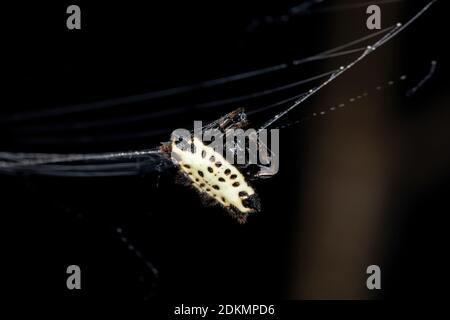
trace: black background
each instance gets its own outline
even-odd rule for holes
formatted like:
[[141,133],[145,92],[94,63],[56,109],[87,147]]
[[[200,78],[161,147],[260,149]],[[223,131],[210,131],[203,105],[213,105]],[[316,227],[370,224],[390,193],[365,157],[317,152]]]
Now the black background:
[[[303,68],[304,76],[296,70],[241,83],[167,98],[122,105],[107,109],[48,118],[36,118],[14,122],[14,115],[83,103],[174,87],[268,66],[310,55],[328,48],[323,45],[332,15],[343,14],[348,19],[361,19],[361,28],[344,39],[333,39],[336,46],[365,34],[364,8],[341,12],[306,14],[287,23],[273,22],[250,28],[252,22],[267,16],[279,16],[296,3],[291,1],[268,4],[218,1],[208,3],[126,2],[120,3],[77,1],[82,11],[82,31],[67,31],[65,10],[70,3],[62,1],[56,4],[20,4],[4,11],[8,25],[6,35],[5,81],[8,85],[1,111],[2,118],[0,146],[2,150],[37,152],[98,152],[150,148],[164,142],[175,127],[192,125],[192,120],[211,120],[235,108],[231,105],[205,109],[191,109],[192,105],[219,98],[224,98],[313,75],[330,70],[318,63]],[[149,173],[136,177],[88,178],[55,178],[28,176],[1,176],[2,223],[6,252],[1,262],[9,270],[3,275],[11,284],[12,296],[27,300],[51,299],[101,301],[136,301],[162,299],[169,301],[213,301],[228,300],[277,301],[286,297],[294,217],[297,213],[297,193],[302,192],[299,181],[302,163],[302,137],[306,128],[289,128],[281,134],[281,156],[280,173],[270,180],[254,182],[263,201],[263,211],[244,225],[239,225],[219,208],[204,208],[194,191],[174,183],[173,172],[165,172],[160,175]],[[401,233],[389,245],[390,250],[383,265],[387,271],[382,293],[373,294],[373,298],[435,297],[445,275],[446,236],[444,218],[449,213],[448,196],[450,171],[442,170],[441,179],[423,190],[411,192],[405,187],[394,191],[395,206],[391,215],[400,216]],[[417,75],[416,80],[426,73],[430,59],[441,61],[439,72],[415,99],[406,101],[398,92],[398,117],[419,116],[430,97],[446,89],[443,24],[445,13],[440,2],[434,8],[403,34],[387,45],[398,48],[398,59],[392,74],[408,69]],[[114,119],[162,110],[176,111],[163,117],[92,128],[77,128],[76,124],[95,120]],[[156,280],[144,263],[120,241],[115,228],[121,228],[129,240],[160,272]],[[66,266],[78,264],[82,271],[82,291],[66,290]],[[410,17],[423,3],[407,3],[402,17]],[[275,114],[270,110],[256,115],[252,120],[257,124]],[[250,111],[268,102],[255,99],[243,104]],[[306,104],[304,109],[295,111],[289,119],[294,120],[311,111]],[[376,63],[369,59],[360,68],[351,71],[366,79],[365,64]],[[30,128],[40,128],[44,131],[26,131]],[[61,129],[45,131],[55,125]]]

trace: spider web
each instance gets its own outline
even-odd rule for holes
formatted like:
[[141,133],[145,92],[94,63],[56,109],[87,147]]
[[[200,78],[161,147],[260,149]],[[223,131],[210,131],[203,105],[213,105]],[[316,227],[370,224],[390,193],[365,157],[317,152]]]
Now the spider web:
[[[305,84],[319,83],[306,91],[297,93],[247,111],[247,115],[255,115],[284,106],[283,111],[275,111],[275,115],[263,122],[257,129],[273,128],[277,125],[282,129],[324,115],[329,111],[333,111],[345,107],[343,103],[321,110],[301,119],[284,124],[278,124],[286,116],[339,77],[400,33],[428,10],[435,1],[429,2],[424,8],[404,24],[397,24],[311,56],[264,68],[188,85],[136,95],[74,105],[62,108],[52,108],[35,112],[23,112],[0,119],[1,124],[14,124],[34,119],[50,120],[56,116],[85,113],[95,110],[112,108],[144,101],[150,101],[182,94],[206,90],[214,87],[274,74],[293,69],[308,63],[341,57],[352,57],[349,63],[336,68],[310,77],[244,94],[194,104],[188,107],[182,106],[159,112],[148,112],[143,114],[97,120],[89,120],[71,124],[72,127],[94,128],[172,116],[191,109],[205,110],[240,103],[254,99],[270,97],[277,93],[294,90]],[[111,152],[87,154],[79,153],[68,154],[50,153],[0,152],[0,173],[11,175],[37,175],[67,177],[108,177],[141,175],[145,173],[161,173],[172,167],[171,161],[160,151],[158,145],[147,149],[118,152]],[[297,6],[290,9],[289,20],[297,15],[354,8],[357,5],[347,6],[333,6],[314,10],[315,5],[325,1],[305,1],[302,6]],[[143,261],[152,275],[152,280],[158,278],[158,271],[145,255],[135,247],[127,237],[122,227],[115,230],[120,239],[129,251],[133,252],[138,259]],[[51,132],[66,128],[67,124],[62,125],[41,121],[38,125],[26,127],[29,134],[46,130]],[[418,84],[408,91],[408,95],[413,95],[429,80],[435,71],[436,64],[433,60],[430,72]],[[219,119],[206,124],[205,128],[217,127]],[[154,129],[145,132],[146,136],[156,135],[161,132]],[[362,99],[367,96],[367,92],[363,92],[351,99]],[[268,19],[262,19],[255,28],[264,23]],[[372,38],[377,38],[374,42],[366,45]],[[378,3],[389,3],[398,1],[381,1]],[[401,76],[398,80],[404,80],[406,76]],[[168,128],[167,133],[174,129]],[[359,6],[367,4],[361,2]],[[131,133],[130,138],[135,137]],[[387,86],[393,85],[389,82]]]
[[[285,63],[243,73],[184,86],[141,94],[65,107],[11,115],[1,120],[2,123],[14,123],[39,117],[41,119],[51,118],[58,115],[85,112],[105,108],[109,108],[123,104],[143,101],[190,92],[273,73],[285,69],[299,66],[306,63],[359,53],[359,55],[346,65],[324,73],[279,86],[251,93],[194,105],[196,109],[208,108],[237,103],[254,98],[265,97],[284,90],[295,88],[300,85],[323,79],[321,83],[307,91],[252,110],[249,114],[259,113],[286,104],[292,104],[276,114],[260,126],[259,130],[271,127],[282,118],[364,59],[380,47],[395,37],[422,15],[434,4],[435,0],[430,2],[404,24],[398,23],[392,26],[315,55]],[[157,147],[144,150],[91,154],[63,154],[41,153],[0,152],[0,172],[7,174],[28,173],[42,175],[87,177],[136,175],[145,172],[163,171],[169,167],[170,163]],[[114,119],[82,123],[86,127],[122,123],[135,120],[136,116],[126,118]],[[170,109],[162,113],[150,113],[138,115],[139,119],[152,118],[169,115],[181,111],[184,107]],[[354,46],[363,43],[375,37],[381,37],[374,42],[367,46],[354,48]],[[409,92],[414,93],[422,86],[421,82]],[[427,81],[434,71],[435,62],[429,76],[425,78],[423,82]],[[208,127],[216,125],[218,121],[212,121]],[[50,125],[42,124],[48,129],[56,128]]]

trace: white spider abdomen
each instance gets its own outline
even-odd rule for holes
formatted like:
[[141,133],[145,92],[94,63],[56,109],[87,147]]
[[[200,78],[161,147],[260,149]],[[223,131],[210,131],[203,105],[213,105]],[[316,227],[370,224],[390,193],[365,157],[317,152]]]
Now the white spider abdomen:
[[248,214],[259,210],[259,201],[253,188],[249,185],[240,171],[230,163],[219,153],[212,148],[202,143],[195,135],[190,143],[182,148],[173,140],[171,142],[171,155],[172,159],[179,167],[179,168],[192,183],[192,184],[200,193],[209,197],[231,211],[241,222],[245,222],[245,219]]

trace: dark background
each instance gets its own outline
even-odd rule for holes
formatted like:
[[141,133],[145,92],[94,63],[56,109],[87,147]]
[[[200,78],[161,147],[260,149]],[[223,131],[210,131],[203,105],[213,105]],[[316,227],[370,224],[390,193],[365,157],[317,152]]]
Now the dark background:
[[[447,234],[444,219],[449,212],[448,195],[450,176],[448,157],[449,120],[444,27],[445,11],[440,0],[433,8],[408,29],[334,83],[281,122],[285,124],[308,115],[329,103],[337,103],[407,72],[409,81],[379,94],[389,107],[389,118],[377,113],[377,121],[388,122],[401,134],[399,156],[387,175],[394,177],[387,188],[378,231],[367,235],[380,248],[367,260],[356,262],[355,279],[365,279],[365,266],[376,263],[382,267],[382,292],[368,292],[364,281],[357,282],[355,291],[345,289],[347,282],[301,287],[309,273],[294,270],[299,258],[295,253],[300,248],[321,249],[306,239],[298,240],[299,231],[308,228],[303,203],[311,190],[304,180],[312,163],[320,160],[315,140],[321,134],[320,125],[340,130],[329,118],[281,130],[280,172],[273,179],[254,182],[263,202],[263,211],[240,226],[220,208],[204,208],[193,190],[174,183],[174,172],[148,173],[133,177],[81,178],[58,178],[23,175],[0,177],[5,254],[1,263],[9,270],[4,274],[16,296],[27,300],[54,299],[100,301],[136,301],[162,299],[169,301],[276,301],[280,299],[327,298],[340,299],[435,297],[444,277]],[[349,57],[337,58],[231,84],[164,98],[125,104],[99,110],[45,117],[47,110],[185,85],[287,62],[335,47],[367,34],[365,8],[308,13],[289,16],[287,21],[278,20],[298,2],[251,3],[218,1],[212,3],[134,2],[120,3],[77,1],[82,11],[82,31],[69,31],[65,26],[67,2],[55,4],[21,4],[7,10],[5,79],[8,84],[1,110],[0,149],[4,151],[44,152],[98,152],[145,149],[166,141],[174,128],[192,126],[194,120],[212,120],[238,107],[232,103],[210,108],[194,107],[204,102],[262,90],[319,74],[349,62]],[[421,8],[425,1],[409,1],[382,6],[383,27],[408,19]],[[303,87],[276,95],[243,101],[239,105],[251,111],[311,88],[310,84]],[[343,126],[348,127],[364,119],[370,122],[372,105],[359,102],[357,114],[351,109],[338,116]],[[66,290],[66,267],[71,264],[80,265],[82,272],[82,291]],[[437,73],[414,97],[406,98],[404,93],[425,76],[433,59],[439,62]],[[160,272],[156,279],[144,263],[119,238],[116,228],[121,228],[128,239]],[[256,126],[285,107],[256,113],[250,119]],[[326,279],[329,270],[338,270],[332,258],[318,269]],[[321,94],[329,96],[328,102],[320,101]],[[93,121],[100,121],[100,125],[82,126]],[[389,136],[380,143],[392,144]],[[134,121],[120,121],[134,115]],[[359,201],[356,194],[348,203]],[[344,262],[352,267],[353,259]],[[382,153],[383,160],[391,155]]]

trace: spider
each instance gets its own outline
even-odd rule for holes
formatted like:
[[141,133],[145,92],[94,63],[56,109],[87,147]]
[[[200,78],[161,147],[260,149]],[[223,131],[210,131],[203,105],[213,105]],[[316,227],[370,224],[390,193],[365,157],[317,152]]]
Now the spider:
[[[161,146],[160,151],[167,156],[178,169],[178,181],[185,185],[190,185],[201,195],[204,205],[219,205],[226,209],[228,213],[240,223],[245,223],[249,214],[255,213],[261,210],[260,200],[255,190],[247,180],[263,176],[270,176],[264,171],[266,167],[257,164],[247,163],[235,165],[226,157],[214,147],[214,142],[217,142],[217,138],[209,144],[205,144],[194,131],[182,136],[175,131],[169,141]],[[243,108],[239,108],[202,128],[206,130],[217,130],[220,134],[220,138],[229,138],[235,129],[246,128],[249,124]],[[233,159],[237,150],[248,150],[247,144],[243,141],[233,142],[231,145],[227,144],[225,152]],[[256,135],[249,135],[247,143],[257,143],[259,148],[268,149],[265,145],[259,142]],[[259,154],[268,154],[264,152]]]

